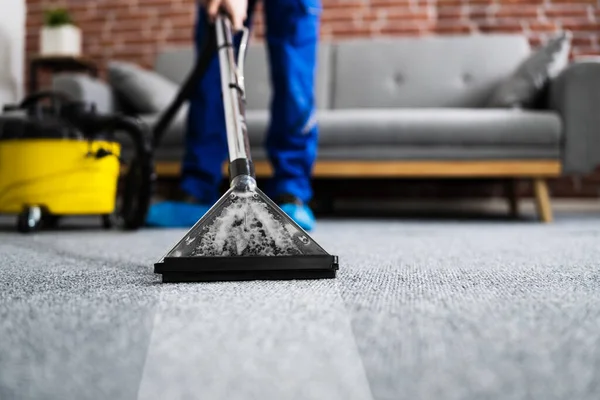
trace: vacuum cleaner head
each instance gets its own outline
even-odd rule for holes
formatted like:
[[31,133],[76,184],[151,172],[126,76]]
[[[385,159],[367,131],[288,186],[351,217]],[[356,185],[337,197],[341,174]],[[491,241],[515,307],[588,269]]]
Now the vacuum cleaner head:
[[232,186],[220,199],[188,232],[155,266],[155,273],[163,274],[163,282],[234,280],[269,279],[297,279],[334,278],[338,269],[338,257],[329,254],[257,187],[253,177],[241,175],[234,179]]
[[243,80],[243,62],[249,30],[244,30],[240,46],[237,65],[234,58],[232,34],[230,21],[225,16],[218,16],[215,26],[209,29],[204,49],[198,58],[194,69],[170,108],[165,113],[158,124],[155,136],[159,138],[185,97],[203,75],[214,51],[218,52],[229,155],[230,188],[218,201],[155,266],[155,272],[161,274],[164,282],[233,280],[266,279],[301,279],[334,278],[338,269],[337,257],[329,254],[257,187],[250,152],[244,113],[245,95]]

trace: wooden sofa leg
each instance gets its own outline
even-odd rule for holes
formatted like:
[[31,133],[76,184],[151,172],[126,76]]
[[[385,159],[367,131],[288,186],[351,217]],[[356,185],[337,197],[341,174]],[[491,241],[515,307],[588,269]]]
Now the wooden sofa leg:
[[542,178],[535,178],[533,181],[535,197],[536,204],[538,215],[541,221],[547,223],[552,222],[553,218],[549,192],[546,180]]
[[506,194],[508,202],[509,207],[509,211],[511,218],[518,218],[519,214],[519,208],[518,185],[518,179],[511,179],[506,182]]

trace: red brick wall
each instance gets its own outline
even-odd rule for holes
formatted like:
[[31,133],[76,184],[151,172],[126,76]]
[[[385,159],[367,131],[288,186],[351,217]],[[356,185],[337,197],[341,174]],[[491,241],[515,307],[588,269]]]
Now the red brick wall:
[[[334,38],[360,36],[445,34],[472,32],[525,32],[535,46],[545,34],[559,28],[566,28],[573,31],[575,40],[574,55],[585,54],[600,54],[600,9],[594,0],[323,0],[324,8],[322,31],[322,38]],[[182,44],[191,43],[191,34],[194,21],[194,0],[28,0],[28,18],[27,51],[31,54],[37,51],[43,9],[50,4],[60,4],[68,7],[83,30],[85,53],[102,64],[108,59],[117,58],[136,61],[144,65],[151,65],[157,48],[167,44]],[[257,12],[255,37],[261,37],[263,31],[261,13]]]
[[[597,0],[324,0],[322,32],[323,39],[363,36],[448,34],[474,32],[525,32],[534,46],[548,33],[561,28],[572,30],[574,37],[573,56],[600,54],[600,9]],[[64,5],[71,10],[76,21],[83,30],[84,52],[102,67],[108,59],[132,60],[146,66],[151,66],[157,49],[168,44],[190,44],[195,15],[195,0],[28,0],[27,39],[27,52],[29,57],[38,51],[39,34],[44,8],[48,5]],[[563,179],[553,183],[554,191],[566,196],[573,195],[598,197],[600,173],[587,177],[578,185],[571,180]],[[260,4],[256,14],[254,37],[260,39],[263,31]]]

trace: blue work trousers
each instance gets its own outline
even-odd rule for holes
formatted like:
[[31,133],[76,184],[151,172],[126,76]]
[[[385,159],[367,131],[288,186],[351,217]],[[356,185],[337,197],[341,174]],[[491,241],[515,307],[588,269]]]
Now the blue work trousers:
[[[275,174],[263,189],[269,197],[274,199],[284,194],[292,195],[307,203],[311,198],[312,192],[310,179],[317,151],[318,125],[314,122],[315,104],[315,86],[321,0],[263,0],[265,32],[273,97],[270,106],[270,121],[264,145]],[[218,58],[214,57],[205,75],[190,99],[187,124],[185,153],[182,168],[182,189],[204,203],[214,203],[218,198],[220,185],[223,179],[222,166],[228,157],[228,153]],[[206,32],[207,17],[203,8],[199,6],[195,35],[196,51],[199,51]],[[248,18],[246,24],[251,30],[251,21],[256,0],[249,0]]]

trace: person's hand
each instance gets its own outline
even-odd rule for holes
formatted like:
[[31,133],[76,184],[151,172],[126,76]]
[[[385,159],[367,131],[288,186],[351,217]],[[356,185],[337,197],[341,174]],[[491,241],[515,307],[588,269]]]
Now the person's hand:
[[248,0],[200,0],[202,5],[206,8],[209,19],[213,22],[221,9],[227,13],[231,20],[233,30],[242,30],[244,26],[244,23],[247,17]]

